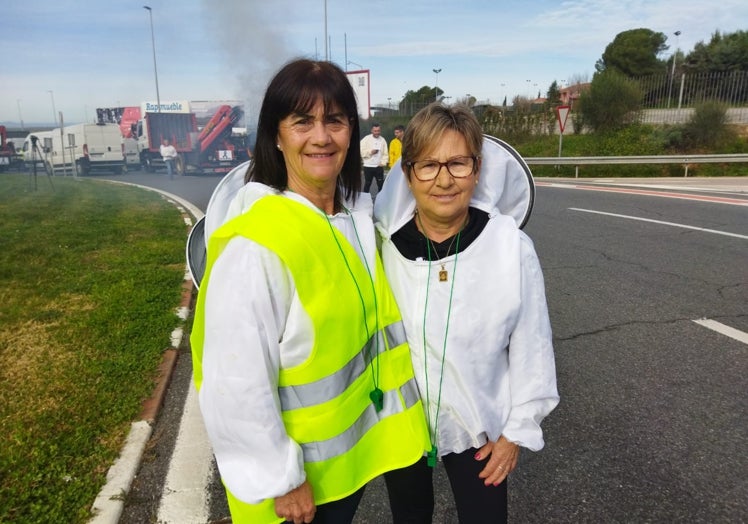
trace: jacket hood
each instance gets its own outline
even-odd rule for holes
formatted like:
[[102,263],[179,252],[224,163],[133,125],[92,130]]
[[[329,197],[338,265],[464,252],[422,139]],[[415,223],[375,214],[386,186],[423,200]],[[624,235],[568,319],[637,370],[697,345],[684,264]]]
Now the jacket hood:
[[207,260],[206,247],[211,234],[226,220],[230,204],[239,191],[244,185],[244,176],[249,165],[249,161],[237,166],[224,176],[215,187],[208,204],[204,215],[198,219],[189,234],[186,246],[186,256],[188,270],[194,285],[198,290],[203,277]]
[[[502,214],[512,217],[520,229],[529,221],[534,201],[535,187],[530,169],[517,151],[504,141],[484,134],[482,150],[482,162],[479,180],[469,205],[491,214]],[[375,222],[381,233],[388,238],[410,220],[415,210],[415,200],[407,184],[407,179],[402,170],[399,159],[389,172],[382,189],[375,200],[374,209]]]
[[[280,193],[267,185],[254,182],[245,183],[244,179],[250,160],[237,166],[224,176],[216,186],[211,196],[204,216],[199,219],[190,231],[186,247],[186,255],[188,270],[193,282],[198,289],[204,273],[206,261],[206,247],[211,234],[228,220],[241,214],[251,207],[254,202],[265,196]],[[352,213],[365,213],[368,217],[372,217],[373,206],[370,195],[366,193],[361,193],[357,195],[355,206],[349,199],[343,204]],[[309,202],[300,195],[293,194],[289,197]]]
[[214,189],[206,209],[205,228],[204,234],[206,246],[212,232],[222,225],[225,220],[230,204],[240,190],[245,184],[244,177],[250,164],[250,160],[237,166],[224,176]]

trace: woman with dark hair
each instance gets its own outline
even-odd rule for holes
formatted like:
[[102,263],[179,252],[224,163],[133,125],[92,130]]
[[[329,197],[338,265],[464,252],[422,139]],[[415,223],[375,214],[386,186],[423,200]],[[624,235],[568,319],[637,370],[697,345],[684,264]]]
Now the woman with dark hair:
[[431,439],[428,453],[413,466],[384,474],[395,524],[431,524],[434,505],[432,473],[437,460],[442,461],[450,482],[460,523],[468,524],[507,522],[507,478],[517,465],[520,446],[538,451],[544,444],[540,422],[558,404],[552,339],[541,268],[531,240],[519,228],[515,218],[502,212],[503,192],[516,158],[504,151],[500,155],[492,149],[472,111],[466,106],[447,107],[436,103],[418,112],[409,123],[403,139],[401,163],[390,174],[375,204],[376,225],[381,234],[383,265],[401,310],[421,397],[424,401]]
[[361,164],[356,99],[345,73],[332,63],[298,59],[284,66],[268,85],[260,113],[255,154],[243,186],[232,201],[222,225],[210,233],[205,274],[200,287],[192,336],[194,376],[204,420],[226,490],[233,523],[295,522],[351,523],[366,483],[379,474],[415,463],[425,451],[428,436],[400,316],[377,255],[369,195],[359,198]]
[[[342,117],[340,123],[345,125],[343,130],[357,141],[360,134],[356,99],[347,76],[339,74],[339,68],[332,63],[320,61],[299,60],[290,63],[278,73],[268,86],[259,117],[254,162],[250,165],[245,180],[259,182],[280,190],[286,189],[289,175],[286,165],[286,155],[279,155],[277,139],[281,125],[280,115],[301,115],[310,114],[317,104],[321,103],[324,114],[331,115],[336,112],[337,117]],[[335,199],[339,201],[341,197],[355,201],[361,188],[361,156],[356,147],[343,150],[344,156],[339,183],[335,184],[336,191]],[[337,193],[342,187],[344,195]]]

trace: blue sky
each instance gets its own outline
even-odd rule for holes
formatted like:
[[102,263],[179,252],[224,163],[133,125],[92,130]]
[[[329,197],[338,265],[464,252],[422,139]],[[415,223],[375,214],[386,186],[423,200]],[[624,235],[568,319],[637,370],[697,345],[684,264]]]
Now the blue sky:
[[52,121],[53,109],[64,112],[65,122],[92,120],[96,106],[136,105],[156,98],[149,14],[143,3],[152,6],[160,100],[245,100],[251,122],[269,77],[288,59],[298,56],[325,58],[325,4],[330,59],[349,70],[370,69],[372,104],[396,104],[406,92],[437,82],[453,102],[470,94],[481,100],[500,104],[504,97],[544,95],[552,81],[591,80],[596,60],[619,32],[642,27],[668,35],[669,55],[678,47],[688,53],[698,41],[708,42],[715,30],[725,33],[748,29],[748,3],[744,0],[720,0],[718,8],[704,0],[461,0],[381,0],[364,2],[357,0],[84,0],[71,2],[44,0],[1,0],[0,41],[3,57],[0,79],[0,122],[17,122],[22,118],[25,124]]

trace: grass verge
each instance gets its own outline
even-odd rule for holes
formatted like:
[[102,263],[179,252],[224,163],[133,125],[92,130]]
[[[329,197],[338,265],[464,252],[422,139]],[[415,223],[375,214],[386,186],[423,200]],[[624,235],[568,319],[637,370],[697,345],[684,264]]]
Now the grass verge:
[[86,522],[90,516],[90,506],[105,481],[106,471],[117,457],[132,422],[137,419],[142,401],[150,395],[163,351],[170,345],[169,334],[180,321],[173,312],[179,301],[184,273],[185,224],[178,210],[156,193],[94,180],[55,177],[51,181],[39,176],[36,191],[29,175],[1,175],[0,184],[0,428],[0,521],[25,523]]

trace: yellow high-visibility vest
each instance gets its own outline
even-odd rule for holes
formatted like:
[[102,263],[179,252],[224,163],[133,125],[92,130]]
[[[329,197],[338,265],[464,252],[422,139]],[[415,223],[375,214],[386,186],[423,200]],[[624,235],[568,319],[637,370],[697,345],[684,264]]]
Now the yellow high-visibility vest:
[[[278,379],[282,416],[287,432],[303,449],[306,476],[312,487],[317,505],[347,497],[381,473],[414,464],[430,446],[423,408],[419,398],[401,317],[377,254],[374,275],[370,276],[365,265],[347,239],[322,216],[303,204],[277,194],[260,198],[246,213],[229,221],[214,232],[209,242],[205,276],[199,292],[191,338],[195,384],[201,388],[205,293],[210,287],[210,271],[229,239],[241,235],[273,251],[291,272],[301,304],[312,321],[314,332],[309,359],[295,367],[280,369]],[[275,513],[273,498],[254,505],[242,502],[226,490],[233,522],[257,524],[283,522]],[[383,394],[383,407],[378,412],[369,396],[376,384]]]

